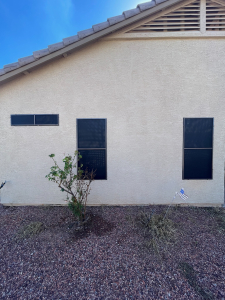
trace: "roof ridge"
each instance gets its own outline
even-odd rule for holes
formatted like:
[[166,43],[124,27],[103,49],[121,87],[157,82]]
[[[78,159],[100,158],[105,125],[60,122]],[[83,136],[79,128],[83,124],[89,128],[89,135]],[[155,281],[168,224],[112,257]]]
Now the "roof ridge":
[[151,1],[139,4],[138,4],[136,8],[125,11],[120,15],[109,18],[104,22],[94,25],[91,28],[77,32],[77,35],[72,36],[64,38],[61,42],[58,42],[54,44],[49,45],[48,48],[39,50],[33,52],[33,55],[28,56],[21,58],[19,58],[17,62],[11,63],[4,66],[0,71],[0,77],[7,73],[24,66],[29,64],[39,59],[65,47],[72,44],[77,42],[95,33],[105,29],[116,24],[134,16],[159,4],[169,0],[151,0]]

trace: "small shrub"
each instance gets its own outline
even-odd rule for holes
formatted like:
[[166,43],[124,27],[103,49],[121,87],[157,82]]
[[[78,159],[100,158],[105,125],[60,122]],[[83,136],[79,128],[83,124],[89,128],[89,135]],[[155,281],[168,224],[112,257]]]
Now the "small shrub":
[[45,229],[45,227],[43,223],[39,222],[33,222],[21,228],[18,232],[18,234],[17,234],[19,238],[28,238],[30,237],[38,234]]
[[90,172],[87,170],[82,170],[83,165],[78,166],[78,162],[82,157],[76,150],[73,156],[68,155],[63,158],[64,167],[60,168],[55,159],[54,160],[55,154],[48,155],[53,160],[54,164],[51,168],[50,173],[46,177],[51,181],[56,182],[58,186],[62,192],[66,192],[67,196],[66,200],[69,208],[76,217],[78,217],[80,223],[85,221],[86,212],[87,198],[90,193],[90,187],[91,183],[94,179],[95,174],[93,170]]
[[170,237],[174,234],[175,230],[174,224],[173,221],[165,217],[165,219],[163,214],[153,214],[155,213],[148,214],[142,211],[138,218],[145,230],[145,233],[148,233],[158,239],[166,239]]
[[144,229],[144,235],[148,238],[145,244],[148,248],[152,248],[158,252],[159,254],[159,245],[162,240],[164,244],[166,242],[168,243],[169,241],[173,236],[175,232],[175,227],[173,221],[167,218],[166,218],[164,214],[154,214],[154,211],[150,212],[152,213],[141,212],[138,217],[138,221]]

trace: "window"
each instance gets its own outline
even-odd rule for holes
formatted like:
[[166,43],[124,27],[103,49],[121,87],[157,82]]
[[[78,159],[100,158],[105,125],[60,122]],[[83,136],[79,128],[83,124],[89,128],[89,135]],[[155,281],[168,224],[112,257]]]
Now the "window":
[[50,126],[59,125],[59,115],[57,114],[41,114],[30,115],[20,114],[18,115],[11,115],[11,126],[46,126],[46,125]]
[[184,146],[183,153],[183,179],[212,179],[212,172],[213,150],[213,118],[184,118],[183,125],[183,142]]
[[107,179],[106,160],[107,162],[106,153],[106,119],[77,119],[77,145],[78,150],[82,157],[82,158],[79,162],[79,166],[83,163],[83,170],[89,169],[87,171],[95,171],[95,180]]

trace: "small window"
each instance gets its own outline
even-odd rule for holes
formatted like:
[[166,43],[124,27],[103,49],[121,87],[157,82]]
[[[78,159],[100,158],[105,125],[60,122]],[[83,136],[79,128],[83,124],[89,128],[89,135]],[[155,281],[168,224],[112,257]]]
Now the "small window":
[[43,115],[35,115],[35,125],[58,125],[59,123],[59,116],[57,115],[45,114]]
[[11,125],[14,126],[30,126],[34,125],[34,115],[11,115]]
[[57,114],[51,114],[33,115],[26,115],[20,114],[22,115],[11,115],[11,125],[14,126],[43,126],[47,125],[50,126],[59,125],[59,115]]
[[213,118],[185,118],[183,125],[183,142],[184,146],[183,153],[183,179],[212,179],[213,146]]
[[79,162],[79,167],[82,163],[84,170],[88,169],[88,171],[95,171],[95,180],[102,180],[107,179],[106,156],[106,119],[77,119],[77,138],[78,150],[82,157],[82,158]]

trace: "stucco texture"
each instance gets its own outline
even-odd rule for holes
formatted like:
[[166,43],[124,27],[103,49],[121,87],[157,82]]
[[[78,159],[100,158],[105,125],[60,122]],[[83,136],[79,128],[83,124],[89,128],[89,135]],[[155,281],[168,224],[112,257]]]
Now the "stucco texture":
[[[225,103],[225,38],[197,38],[181,39],[158,39],[99,41],[67,57],[48,64],[30,73],[1,86],[0,91],[0,181],[9,180],[1,191],[1,200],[2,204],[25,205],[54,204],[65,204],[65,196],[54,183],[48,181],[45,177],[53,163],[47,155],[56,153],[56,158],[59,162],[64,154],[71,153],[76,149],[76,118],[107,118],[107,180],[94,181],[88,203],[92,205],[127,205],[166,204],[171,202],[176,191],[183,187],[189,197],[186,203],[202,205],[220,205],[224,203],[224,145],[225,123],[224,119]],[[183,117],[210,117],[214,119],[213,180],[182,180]],[[13,127],[10,123],[10,114],[59,114],[59,126]],[[184,203],[178,196],[173,203]]]

